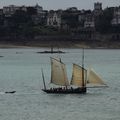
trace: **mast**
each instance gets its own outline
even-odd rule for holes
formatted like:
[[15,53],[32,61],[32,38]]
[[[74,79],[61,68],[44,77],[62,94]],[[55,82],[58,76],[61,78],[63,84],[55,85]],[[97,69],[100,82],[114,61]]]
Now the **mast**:
[[[65,78],[66,74],[65,76],[65,71],[63,67],[62,65],[62,67],[64,75],[65,86],[67,90],[67,88],[66,77]],[[61,58],[60,61],[61,63]]]
[[46,86],[44,76],[43,69],[41,69],[43,81],[45,91],[46,90]]
[[84,74],[84,47],[83,49],[82,53],[83,51],[82,58],[82,87],[84,88],[85,87]]
[[51,46],[51,53],[53,53],[53,46]]
[[81,87],[83,86],[83,82],[82,73],[82,69],[84,69],[84,75],[86,75],[87,71],[86,69],[82,68],[83,67],[76,64],[73,64],[73,70],[72,74],[71,85],[73,85]]

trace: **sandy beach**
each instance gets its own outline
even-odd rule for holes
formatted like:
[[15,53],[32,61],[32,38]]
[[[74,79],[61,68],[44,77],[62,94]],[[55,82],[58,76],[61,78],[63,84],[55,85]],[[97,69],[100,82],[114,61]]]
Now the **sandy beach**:
[[30,48],[37,47],[39,48],[44,47],[49,47],[49,49],[52,45],[52,47],[63,48],[83,48],[98,49],[96,48],[103,49],[120,49],[120,43],[112,43],[114,42],[110,43],[111,42],[107,43],[100,43],[98,42],[94,43],[80,42],[66,42],[62,41],[58,42],[54,41],[55,42],[48,42],[50,43],[46,42],[40,42],[36,43],[38,42],[23,43],[0,43],[0,48]]

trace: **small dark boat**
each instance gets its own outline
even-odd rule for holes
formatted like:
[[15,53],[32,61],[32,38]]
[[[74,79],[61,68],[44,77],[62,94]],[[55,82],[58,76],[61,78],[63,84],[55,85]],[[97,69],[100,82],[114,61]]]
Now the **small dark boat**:
[[8,91],[4,92],[7,94],[13,94],[17,91]]
[[44,53],[42,54],[46,53],[48,54],[59,53],[65,53],[65,52],[58,50],[60,49],[56,50],[53,50],[53,47],[50,48],[52,49],[48,51],[36,52],[37,53],[42,53],[40,54]]
[[45,53],[51,53],[49,54],[58,53],[66,53],[62,51],[44,51],[42,52],[35,52],[38,53],[42,53],[40,54]]
[[0,57],[4,57],[5,56],[0,56]]

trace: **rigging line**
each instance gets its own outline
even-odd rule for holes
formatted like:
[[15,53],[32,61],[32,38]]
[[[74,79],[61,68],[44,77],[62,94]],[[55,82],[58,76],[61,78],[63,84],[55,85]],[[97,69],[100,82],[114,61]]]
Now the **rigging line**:
[[41,68],[42,75],[44,87],[45,91],[46,89],[46,88],[44,76],[43,69]]
[[83,49],[82,53],[83,51],[82,56],[82,86],[85,87],[84,74],[84,47]]

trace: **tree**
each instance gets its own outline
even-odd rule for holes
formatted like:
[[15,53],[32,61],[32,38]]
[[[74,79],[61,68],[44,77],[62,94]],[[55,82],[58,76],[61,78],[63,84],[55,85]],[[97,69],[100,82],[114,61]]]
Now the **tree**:
[[26,23],[30,21],[31,19],[30,15],[26,14],[28,13],[22,10],[18,10],[12,15],[12,19],[13,23],[19,24],[24,23]]
[[103,12],[103,14],[99,15],[96,19],[95,17],[95,22],[96,26],[95,24],[96,28],[96,32],[97,31],[101,33],[108,33],[112,31],[111,21],[113,17],[113,10],[109,8],[106,8]]
[[66,10],[68,11],[65,11],[62,15],[62,20],[71,28],[76,28],[78,25],[78,14],[76,13],[71,13],[73,12]]

